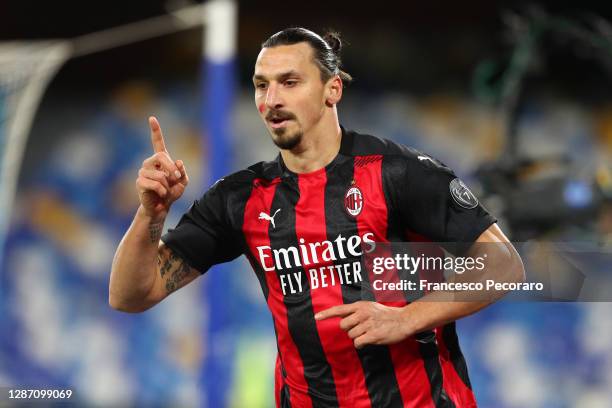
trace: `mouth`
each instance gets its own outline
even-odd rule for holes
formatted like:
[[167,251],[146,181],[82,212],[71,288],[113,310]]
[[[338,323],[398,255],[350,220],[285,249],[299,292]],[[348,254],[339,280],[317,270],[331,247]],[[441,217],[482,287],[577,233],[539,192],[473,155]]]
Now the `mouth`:
[[272,119],[268,120],[269,125],[270,123],[271,128],[275,129],[280,128],[286,126],[291,119],[279,118],[274,118],[276,119]]

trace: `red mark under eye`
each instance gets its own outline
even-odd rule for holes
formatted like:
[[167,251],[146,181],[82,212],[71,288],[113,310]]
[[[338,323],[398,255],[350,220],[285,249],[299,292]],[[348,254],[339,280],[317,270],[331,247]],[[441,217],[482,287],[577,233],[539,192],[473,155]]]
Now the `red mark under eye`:
[[262,113],[264,112],[265,108],[265,104],[260,104],[258,107],[259,112]]

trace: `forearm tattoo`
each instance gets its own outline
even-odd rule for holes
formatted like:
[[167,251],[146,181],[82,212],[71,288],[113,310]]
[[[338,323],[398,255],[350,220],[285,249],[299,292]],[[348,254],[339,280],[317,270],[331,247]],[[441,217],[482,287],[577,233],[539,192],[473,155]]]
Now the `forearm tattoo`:
[[179,288],[184,279],[188,276],[191,271],[190,266],[181,258],[172,251],[167,248],[167,258],[163,260],[161,255],[158,255],[158,264],[161,277],[165,279],[165,287],[168,294],[173,292]]
[[163,224],[159,223],[154,223],[149,225],[149,234],[151,243],[158,243],[160,238],[161,238],[161,234],[163,229]]

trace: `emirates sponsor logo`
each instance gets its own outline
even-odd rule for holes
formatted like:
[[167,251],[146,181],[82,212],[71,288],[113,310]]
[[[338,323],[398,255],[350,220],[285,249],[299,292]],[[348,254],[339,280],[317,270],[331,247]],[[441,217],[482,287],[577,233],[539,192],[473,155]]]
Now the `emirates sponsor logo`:
[[305,242],[304,238],[299,238],[299,246],[290,246],[285,248],[273,249],[269,246],[258,246],[257,249],[260,263],[265,271],[269,272],[275,270],[280,271],[297,267],[304,267],[313,266],[323,263],[342,260],[351,257],[360,257],[364,252],[368,253],[375,249],[374,234],[369,232],[361,236],[357,235],[353,235],[347,238],[340,235],[333,241],[326,240],[319,242]]
[[345,208],[348,213],[349,214],[354,217],[358,216],[362,210],[364,201],[362,193],[360,189],[355,186],[351,186],[347,191],[344,198]]

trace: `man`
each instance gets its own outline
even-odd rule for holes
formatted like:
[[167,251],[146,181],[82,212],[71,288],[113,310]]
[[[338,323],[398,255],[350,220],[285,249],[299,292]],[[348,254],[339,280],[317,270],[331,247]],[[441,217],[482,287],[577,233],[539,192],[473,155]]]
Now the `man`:
[[377,242],[406,241],[408,237],[456,243],[455,252],[477,255],[474,242],[493,242],[506,244],[487,254],[493,265],[502,266],[504,280],[522,280],[522,262],[493,219],[449,169],[427,156],[388,141],[346,130],[339,125],[337,107],[349,75],[340,70],[340,37],[331,33],[324,38],[304,28],[289,28],[274,35],[262,44],[253,75],[256,106],[281,154],[272,162],[261,162],[217,181],[184,215],[175,229],[160,237],[170,205],[181,196],[189,180],[183,162],[169,158],[157,119],[149,118],[155,154],[144,161],[136,183],[141,203],[133,222],[117,249],[110,278],[109,303],[116,309],[132,312],[145,311],[216,264],[246,254],[254,269],[273,317],[279,352],[276,364],[276,402],[281,407],[476,407],[453,322],[486,306],[493,300],[442,302],[448,299],[433,291],[417,302],[377,302],[377,295],[365,289],[373,275],[365,267],[360,257]]

